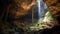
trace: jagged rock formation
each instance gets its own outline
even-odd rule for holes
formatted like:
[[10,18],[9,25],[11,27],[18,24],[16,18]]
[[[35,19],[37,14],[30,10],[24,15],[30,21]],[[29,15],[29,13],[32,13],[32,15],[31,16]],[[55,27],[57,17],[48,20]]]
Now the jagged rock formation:
[[44,0],[44,1],[47,5],[51,11],[51,12],[55,17],[60,16],[60,0]]
[[[21,33],[22,32],[21,30],[23,29],[20,29],[21,27],[20,26],[22,26],[22,27],[26,26],[26,24],[27,22],[24,23],[25,20],[27,17],[26,16],[32,16],[29,14],[29,12],[31,13],[29,10],[31,10],[31,8],[33,8],[33,6],[35,5],[35,0],[0,0],[0,30],[1,32],[0,33],[9,34],[9,31],[12,34],[13,33],[14,34],[15,31],[19,31]],[[25,19],[24,18],[25,18]],[[24,23],[24,24],[23,23]],[[29,25],[29,24],[28,24]]]

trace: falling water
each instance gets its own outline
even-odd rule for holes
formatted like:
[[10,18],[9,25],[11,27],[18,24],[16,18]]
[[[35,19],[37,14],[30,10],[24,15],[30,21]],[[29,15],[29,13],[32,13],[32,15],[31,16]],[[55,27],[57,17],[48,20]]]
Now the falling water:
[[38,12],[39,18],[43,17],[45,12],[44,9],[45,4],[44,4],[43,0],[37,0]]
[[[40,13],[40,0],[37,0],[38,12],[38,16]],[[39,17],[40,17],[40,16],[39,15]]]

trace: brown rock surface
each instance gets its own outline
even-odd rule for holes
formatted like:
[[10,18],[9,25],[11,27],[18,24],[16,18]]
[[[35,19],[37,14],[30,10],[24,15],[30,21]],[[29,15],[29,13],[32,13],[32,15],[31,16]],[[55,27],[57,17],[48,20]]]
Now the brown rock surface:
[[44,1],[47,5],[51,11],[52,14],[57,17],[58,16],[60,16],[60,5],[59,0],[44,0]]

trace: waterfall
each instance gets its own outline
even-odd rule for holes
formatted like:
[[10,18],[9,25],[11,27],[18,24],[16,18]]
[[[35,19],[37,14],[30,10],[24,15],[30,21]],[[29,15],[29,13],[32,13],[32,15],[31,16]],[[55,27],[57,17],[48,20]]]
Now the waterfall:
[[41,18],[44,14],[44,5],[45,5],[43,1],[44,0],[37,0],[38,12],[39,18]]
[[[37,0],[38,12],[38,16],[40,13],[40,0]],[[40,17],[40,16],[39,15],[39,17]]]

